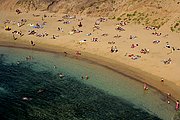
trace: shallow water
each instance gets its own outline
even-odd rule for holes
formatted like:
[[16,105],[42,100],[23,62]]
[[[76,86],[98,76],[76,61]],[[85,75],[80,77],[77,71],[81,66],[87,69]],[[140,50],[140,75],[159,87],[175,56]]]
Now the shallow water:
[[[57,54],[10,48],[1,47],[0,50],[1,55],[0,74],[0,112],[2,120],[19,119],[17,120],[26,119],[38,119],[36,120],[45,119],[49,120],[62,119],[79,119],[108,120],[155,120],[161,119],[170,120],[173,116],[175,112],[173,102],[169,106],[166,102],[166,98],[152,88],[146,92],[143,91],[143,85],[140,83],[103,67],[86,62],[66,57]],[[33,60],[27,61],[24,58],[29,55],[33,56]],[[86,75],[90,76],[88,80],[82,80],[81,77]],[[56,74],[62,73],[66,76],[62,79]],[[23,97],[27,97],[29,100],[22,100]],[[21,61],[18,66],[17,61]],[[52,67],[56,65],[57,68]]]

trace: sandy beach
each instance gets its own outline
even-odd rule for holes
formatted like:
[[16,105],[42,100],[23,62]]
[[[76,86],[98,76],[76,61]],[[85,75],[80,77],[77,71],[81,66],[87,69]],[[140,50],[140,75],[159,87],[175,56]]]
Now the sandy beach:
[[[92,28],[99,17],[94,17],[78,16],[74,19],[64,19],[61,17],[65,15],[63,15],[45,12],[33,12],[17,14],[14,12],[0,11],[0,46],[16,47],[37,50],[59,53],[65,54],[63,53],[66,52],[68,57],[72,57],[78,59],[83,59],[103,66],[125,75],[133,78],[139,81],[144,82],[153,87],[161,91],[166,94],[169,93],[174,97],[174,100],[180,99],[180,77],[178,76],[180,69],[180,33],[172,33],[169,29],[165,30],[166,26],[161,29],[155,30],[147,30],[144,26],[128,23],[125,25],[116,25],[121,22],[116,20],[106,18],[102,19],[105,21],[100,22],[99,28]],[[22,26],[18,27],[17,23],[19,22],[22,23],[22,18],[27,20]],[[20,35],[15,33],[13,38],[12,31],[18,31],[24,35]],[[27,35],[34,30],[37,34]],[[5,30],[5,26],[10,28],[12,30]],[[79,27],[80,21],[83,25]],[[38,23],[39,26],[41,28],[36,28]],[[164,82],[160,82],[163,77]],[[119,26],[120,30],[116,30]],[[43,34],[48,33],[48,36]],[[151,33],[158,33],[158,35],[154,34]]]

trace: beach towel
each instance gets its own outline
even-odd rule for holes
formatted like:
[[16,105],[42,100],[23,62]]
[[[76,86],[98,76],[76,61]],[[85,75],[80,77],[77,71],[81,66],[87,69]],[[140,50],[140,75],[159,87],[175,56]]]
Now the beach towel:
[[31,26],[34,28],[42,28],[40,29],[44,28],[41,24],[40,26]]
[[74,31],[71,31],[67,34],[72,35],[74,34]]

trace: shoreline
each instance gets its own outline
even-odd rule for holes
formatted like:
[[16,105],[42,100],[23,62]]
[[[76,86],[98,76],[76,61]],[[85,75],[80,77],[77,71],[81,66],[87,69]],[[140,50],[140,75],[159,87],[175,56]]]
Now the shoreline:
[[[90,18],[83,16],[83,28],[76,27],[84,32],[80,32],[72,35],[68,33],[77,26],[79,23],[78,19],[69,20],[71,24],[65,24],[56,21],[63,17],[57,14],[53,17],[48,17],[44,20],[47,24],[42,29],[38,29],[30,27],[29,24],[42,23],[41,17],[34,17],[31,15],[35,13],[41,15],[45,14],[49,16],[53,14],[46,12],[40,12],[24,13],[17,15],[12,12],[1,11],[2,20],[0,20],[0,46],[11,47],[33,50],[56,53],[57,54],[64,54],[64,52],[68,52],[68,57],[77,58],[76,54],[75,56],[76,51],[80,51],[82,55],[77,57],[80,60],[85,60],[91,63],[100,65],[120,74],[124,75],[142,83],[146,83],[153,88],[154,88],[166,96],[169,92],[172,96],[173,101],[180,100],[180,81],[179,77],[177,77],[179,69],[180,64],[179,63],[180,57],[177,49],[173,54],[168,54],[171,49],[166,49],[167,42],[170,42],[167,44],[173,45],[171,47],[179,48],[180,46],[176,46],[180,43],[178,34],[171,33],[167,31],[159,30],[157,32],[162,32],[163,36],[156,36],[152,35],[153,31],[149,31],[145,30],[143,26],[131,24],[122,27],[126,30],[124,31],[119,31],[115,30],[116,25],[118,21],[112,20],[108,20],[100,26],[104,30],[99,30],[93,31],[92,28],[97,18]],[[3,22],[9,19],[18,22],[21,18],[25,18],[29,21],[23,26],[19,27],[15,24],[8,24],[12,29],[12,31],[5,31]],[[48,36],[41,37],[33,36],[28,35],[28,31],[33,31],[31,30],[35,30],[38,34],[46,32],[48,33]],[[15,30],[20,31],[25,35],[23,36],[17,36],[17,40],[13,40],[12,33],[10,33]],[[166,65],[161,62],[169,58],[173,60],[172,64]],[[119,51],[115,53],[111,53],[110,49],[116,45]],[[140,51],[147,48],[151,51],[147,54],[142,54]],[[141,57],[136,60],[132,60],[132,57],[128,57],[132,54]],[[154,39],[161,41],[159,45],[152,43]],[[135,35],[138,39],[129,39],[130,35]],[[63,32],[58,31],[56,27],[63,27]],[[98,38],[98,42],[92,42],[92,38]],[[85,43],[81,44],[78,43],[83,40],[87,40]],[[32,40],[36,45],[34,46],[30,45]],[[55,35],[58,35],[58,37],[54,39],[51,38]],[[164,83],[161,82],[161,78],[164,78]],[[162,37],[166,34],[168,34],[168,37]],[[120,36],[120,38],[114,38],[114,36]],[[101,36],[106,33],[108,36]],[[86,35],[92,33],[90,37]],[[114,44],[109,44],[109,42],[114,42]],[[136,46],[132,48],[132,44]]]
[[[107,69],[109,69],[116,73],[121,74],[134,80],[140,83],[147,83],[149,87],[154,89],[164,96],[167,96],[167,91],[164,89],[169,89],[169,93],[171,93],[170,100],[174,102],[174,104],[179,97],[179,94],[175,94],[180,90],[175,91],[176,89],[174,90],[170,88],[173,87],[173,86],[177,88],[179,87],[173,83],[169,81],[166,81],[166,84],[171,84],[171,86],[163,85],[158,81],[155,80],[151,81],[153,79],[160,79],[161,77],[146,72],[139,69],[138,71],[137,68],[132,67],[120,62],[116,63],[114,63],[118,61],[113,61],[111,59],[105,58],[101,56],[94,55],[89,53],[81,52],[83,54],[80,56],[75,56],[75,50],[70,49],[62,47],[60,48],[56,48],[61,46],[55,46],[51,45],[47,47],[49,48],[45,48],[44,44],[39,44],[37,49],[37,47],[32,48],[31,46],[27,44],[23,44],[19,43],[18,44],[14,44],[11,42],[4,42],[0,41],[0,47],[7,47],[25,49],[34,51],[47,52],[53,53],[56,54],[64,54],[65,50],[68,54],[67,57],[69,57],[73,59],[83,60],[90,63],[97,65],[99,65]],[[143,90],[143,85],[142,88]],[[120,68],[117,68],[118,67]]]
[[[118,82],[118,78],[112,76],[112,81],[116,81],[115,82],[111,84],[111,80],[111,76],[108,76],[104,77],[101,73],[107,73],[107,71],[116,76],[120,76],[122,75],[118,75],[112,71],[97,65],[91,64],[85,61],[86,62],[74,59],[76,60],[74,60],[68,57],[63,57],[63,55],[44,52],[29,51],[29,50],[4,47],[0,48],[5,52],[5,56],[12,58],[13,59],[7,59],[16,63],[17,60],[23,60],[24,62],[24,58],[28,55],[32,55],[34,58],[34,63],[36,60],[38,66],[42,66],[42,69],[46,71],[50,71],[47,69],[43,67],[47,67],[53,70],[53,65],[57,65],[57,70],[54,71],[58,72],[59,70],[64,73],[66,77],[62,80],[66,80],[66,78],[73,78],[73,80],[77,78],[78,81],[92,88],[97,86],[97,89],[93,89],[97,92],[98,91],[102,91],[100,92],[104,93],[110,97],[115,98],[119,100],[118,103],[123,104],[120,102],[124,102],[131,107],[137,109],[135,110],[140,109],[142,113],[143,110],[144,111],[151,115],[165,120],[169,120],[170,116],[174,117],[173,116],[174,110],[173,108],[174,104],[172,100],[170,105],[163,102],[163,100],[159,98],[164,98],[159,92],[151,88],[150,87],[150,91],[146,91],[145,94],[143,90],[140,83],[133,80],[129,81],[125,76],[125,79],[127,79],[127,82],[123,80],[119,79],[123,83],[119,82]],[[73,66],[73,62],[77,69],[84,69],[85,66],[85,68],[86,73],[91,74],[90,79],[87,81],[82,81],[80,77],[84,71],[80,70],[81,74],[78,75],[70,74],[74,70],[74,67],[71,71],[71,67]],[[124,84],[125,83],[133,85],[135,84],[135,87],[129,88],[131,89],[126,89],[126,86],[120,84]],[[96,68],[94,70],[101,74],[101,76],[98,75],[96,76],[96,72],[91,73],[91,72],[92,68]],[[68,64],[70,61],[70,64],[67,69],[63,67],[67,65],[62,62],[63,61]],[[132,91],[137,90],[136,92],[139,97],[133,95],[134,92]],[[121,90],[116,94],[112,94],[116,91],[113,90]],[[46,60],[46,59],[49,55],[50,57],[55,59],[50,59]],[[53,84],[52,88],[51,92],[53,92],[54,88],[53,90],[54,85]],[[158,109],[161,111],[160,113],[155,111]],[[18,52],[14,55],[12,53],[16,51]],[[34,96],[32,96],[33,101],[31,102],[35,101]],[[89,65],[88,69],[86,69],[87,65],[88,63]],[[77,64],[81,66],[81,68],[78,68]],[[36,67],[32,68],[36,72]],[[113,102],[114,101],[110,101],[109,106],[111,106],[111,102]],[[141,99],[138,98],[142,96],[145,96]],[[60,80],[57,80],[57,85],[59,85],[58,82]],[[42,82],[50,82],[42,80]],[[25,95],[30,97],[31,96],[31,92],[30,95]],[[134,98],[136,99],[128,99],[130,96],[130,98]],[[61,62],[58,64],[59,60],[59,58]],[[66,72],[68,71],[66,70],[70,70],[71,72]],[[116,83],[120,83],[119,85],[116,85]],[[58,94],[58,89],[55,89],[57,92]],[[127,91],[122,93],[121,91],[125,91],[123,90]],[[54,62],[53,63],[52,65],[50,61]],[[28,86],[28,83],[31,84],[27,81],[26,81]],[[8,56],[12,54],[12,57]],[[100,79],[94,79],[94,77]],[[105,79],[101,79],[101,77],[105,78]],[[106,77],[110,78],[106,80]],[[97,80],[101,80],[98,83]],[[107,84],[108,80],[110,84]],[[47,89],[51,89],[51,88],[47,87]],[[15,58],[17,55],[18,59]],[[103,84],[101,85],[99,87],[99,84]],[[125,97],[123,97],[125,92]],[[164,115],[164,110],[166,114]],[[140,115],[138,111],[137,113],[139,115]],[[19,56],[17,53],[20,53]],[[14,62],[14,58],[16,59]],[[90,68],[91,70],[87,70]],[[91,76],[94,74],[95,76]],[[122,96],[119,94],[123,94]],[[38,98],[39,94],[37,94]],[[120,88],[118,87],[121,86]]]

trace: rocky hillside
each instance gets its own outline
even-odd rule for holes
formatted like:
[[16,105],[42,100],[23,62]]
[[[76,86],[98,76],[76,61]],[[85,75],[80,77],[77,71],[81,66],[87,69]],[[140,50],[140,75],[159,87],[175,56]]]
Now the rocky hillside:
[[150,25],[152,25],[160,27],[167,23],[171,29],[171,31],[176,31],[176,32],[180,31],[180,27],[179,23],[180,17],[180,0],[0,0],[0,9],[10,10],[14,10],[18,8],[22,10],[23,11],[28,11],[41,10],[59,13],[72,14],[78,14],[90,16],[107,16],[113,19],[121,20],[125,20],[131,22],[139,24]]

